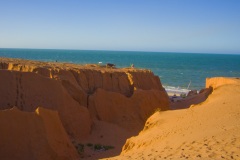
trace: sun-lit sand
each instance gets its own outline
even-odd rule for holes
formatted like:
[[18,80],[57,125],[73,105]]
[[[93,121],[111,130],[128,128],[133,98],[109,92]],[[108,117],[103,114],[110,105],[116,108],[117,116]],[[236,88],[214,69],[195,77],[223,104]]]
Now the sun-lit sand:
[[240,100],[239,102],[240,94],[240,79],[216,78],[214,79],[209,79],[213,82],[207,82],[207,86],[211,85],[215,88],[212,93],[205,102],[200,104],[191,106],[189,109],[168,111],[162,112],[157,112],[148,119],[143,130],[138,134],[140,135],[128,139],[123,148],[121,155],[119,156],[106,159],[240,159]]

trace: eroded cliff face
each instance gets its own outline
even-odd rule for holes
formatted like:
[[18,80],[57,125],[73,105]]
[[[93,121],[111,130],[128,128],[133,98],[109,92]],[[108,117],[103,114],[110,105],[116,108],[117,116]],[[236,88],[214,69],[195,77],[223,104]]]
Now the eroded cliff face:
[[60,118],[68,134],[75,138],[80,139],[88,135],[90,131],[91,123],[90,114],[86,107],[82,106],[70,96],[64,87],[62,86],[60,81],[56,81],[31,72],[23,72],[4,70],[0,70],[0,98],[0,109],[8,109],[14,106],[18,107],[20,110],[24,111],[33,112],[39,106],[49,109],[55,110],[59,112]]
[[94,119],[105,121],[119,125],[126,128],[133,128],[128,124],[140,124],[135,126],[138,128],[143,125],[148,116],[153,113],[155,109],[159,108],[163,110],[169,109],[169,102],[167,94],[161,84],[160,79],[149,70],[131,69],[114,69],[102,67],[95,65],[84,65],[86,66],[62,63],[53,63],[32,61],[6,58],[1,58],[0,63],[0,97],[0,109],[7,109],[15,106],[24,111],[32,112],[39,106],[58,111],[61,120],[66,131],[72,138],[80,140],[87,136],[90,132]]
[[161,91],[153,90],[145,90],[147,91],[140,90],[136,90],[130,98],[115,92],[109,92],[102,89],[98,89],[89,99],[89,109],[92,115],[99,120],[105,121],[117,124],[124,128],[131,129],[137,129],[137,130],[141,129],[143,124],[150,115],[154,113],[154,112],[158,107],[163,106],[161,109],[166,111],[167,107],[168,101],[167,97],[163,99],[162,97],[163,93]]

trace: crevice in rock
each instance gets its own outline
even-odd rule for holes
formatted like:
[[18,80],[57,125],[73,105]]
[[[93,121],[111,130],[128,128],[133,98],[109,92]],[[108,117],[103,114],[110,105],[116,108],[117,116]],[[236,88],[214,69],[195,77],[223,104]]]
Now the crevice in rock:
[[128,72],[126,72],[128,78],[129,84],[129,88],[130,92],[128,96],[127,94],[127,97],[131,97],[134,93],[134,88],[135,88],[132,75]]
[[87,94],[87,108],[89,108],[89,96],[91,95]]
[[77,88],[72,84],[68,81],[67,80],[63,80],[61,81],[63,86],[74,100],[78,102],[81,106],[85,106],[85,107],[87,106],[87,102],[84,101],[85,98],[83,97],[87,97],[87,95],[82,89],[81,90],[79,85],[79,88]]
[[8,69],[8,64],[6,63],[1,62],[0,65],[0,69]]
[[75,71],[70,69],[69,71],[70,71],[75,79],[75,80],[80,87],[82,88],[81,84],[78,79],[78,74],[81,74]]

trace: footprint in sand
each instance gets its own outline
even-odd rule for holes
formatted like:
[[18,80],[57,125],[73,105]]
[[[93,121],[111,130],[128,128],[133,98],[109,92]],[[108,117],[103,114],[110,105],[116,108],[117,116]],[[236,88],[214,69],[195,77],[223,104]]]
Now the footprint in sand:
[[200,154],[195,157],[197,157],[201,158],[201,155]]

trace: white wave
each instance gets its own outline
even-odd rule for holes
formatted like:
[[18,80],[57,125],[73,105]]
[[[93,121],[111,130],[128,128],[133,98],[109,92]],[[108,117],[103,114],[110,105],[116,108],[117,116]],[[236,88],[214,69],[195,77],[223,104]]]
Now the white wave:
[[189,91],[191,91],[185,88],[170,86],[162,86],[165,88],[166,92],[170,93],[181,94],[188,94]]

